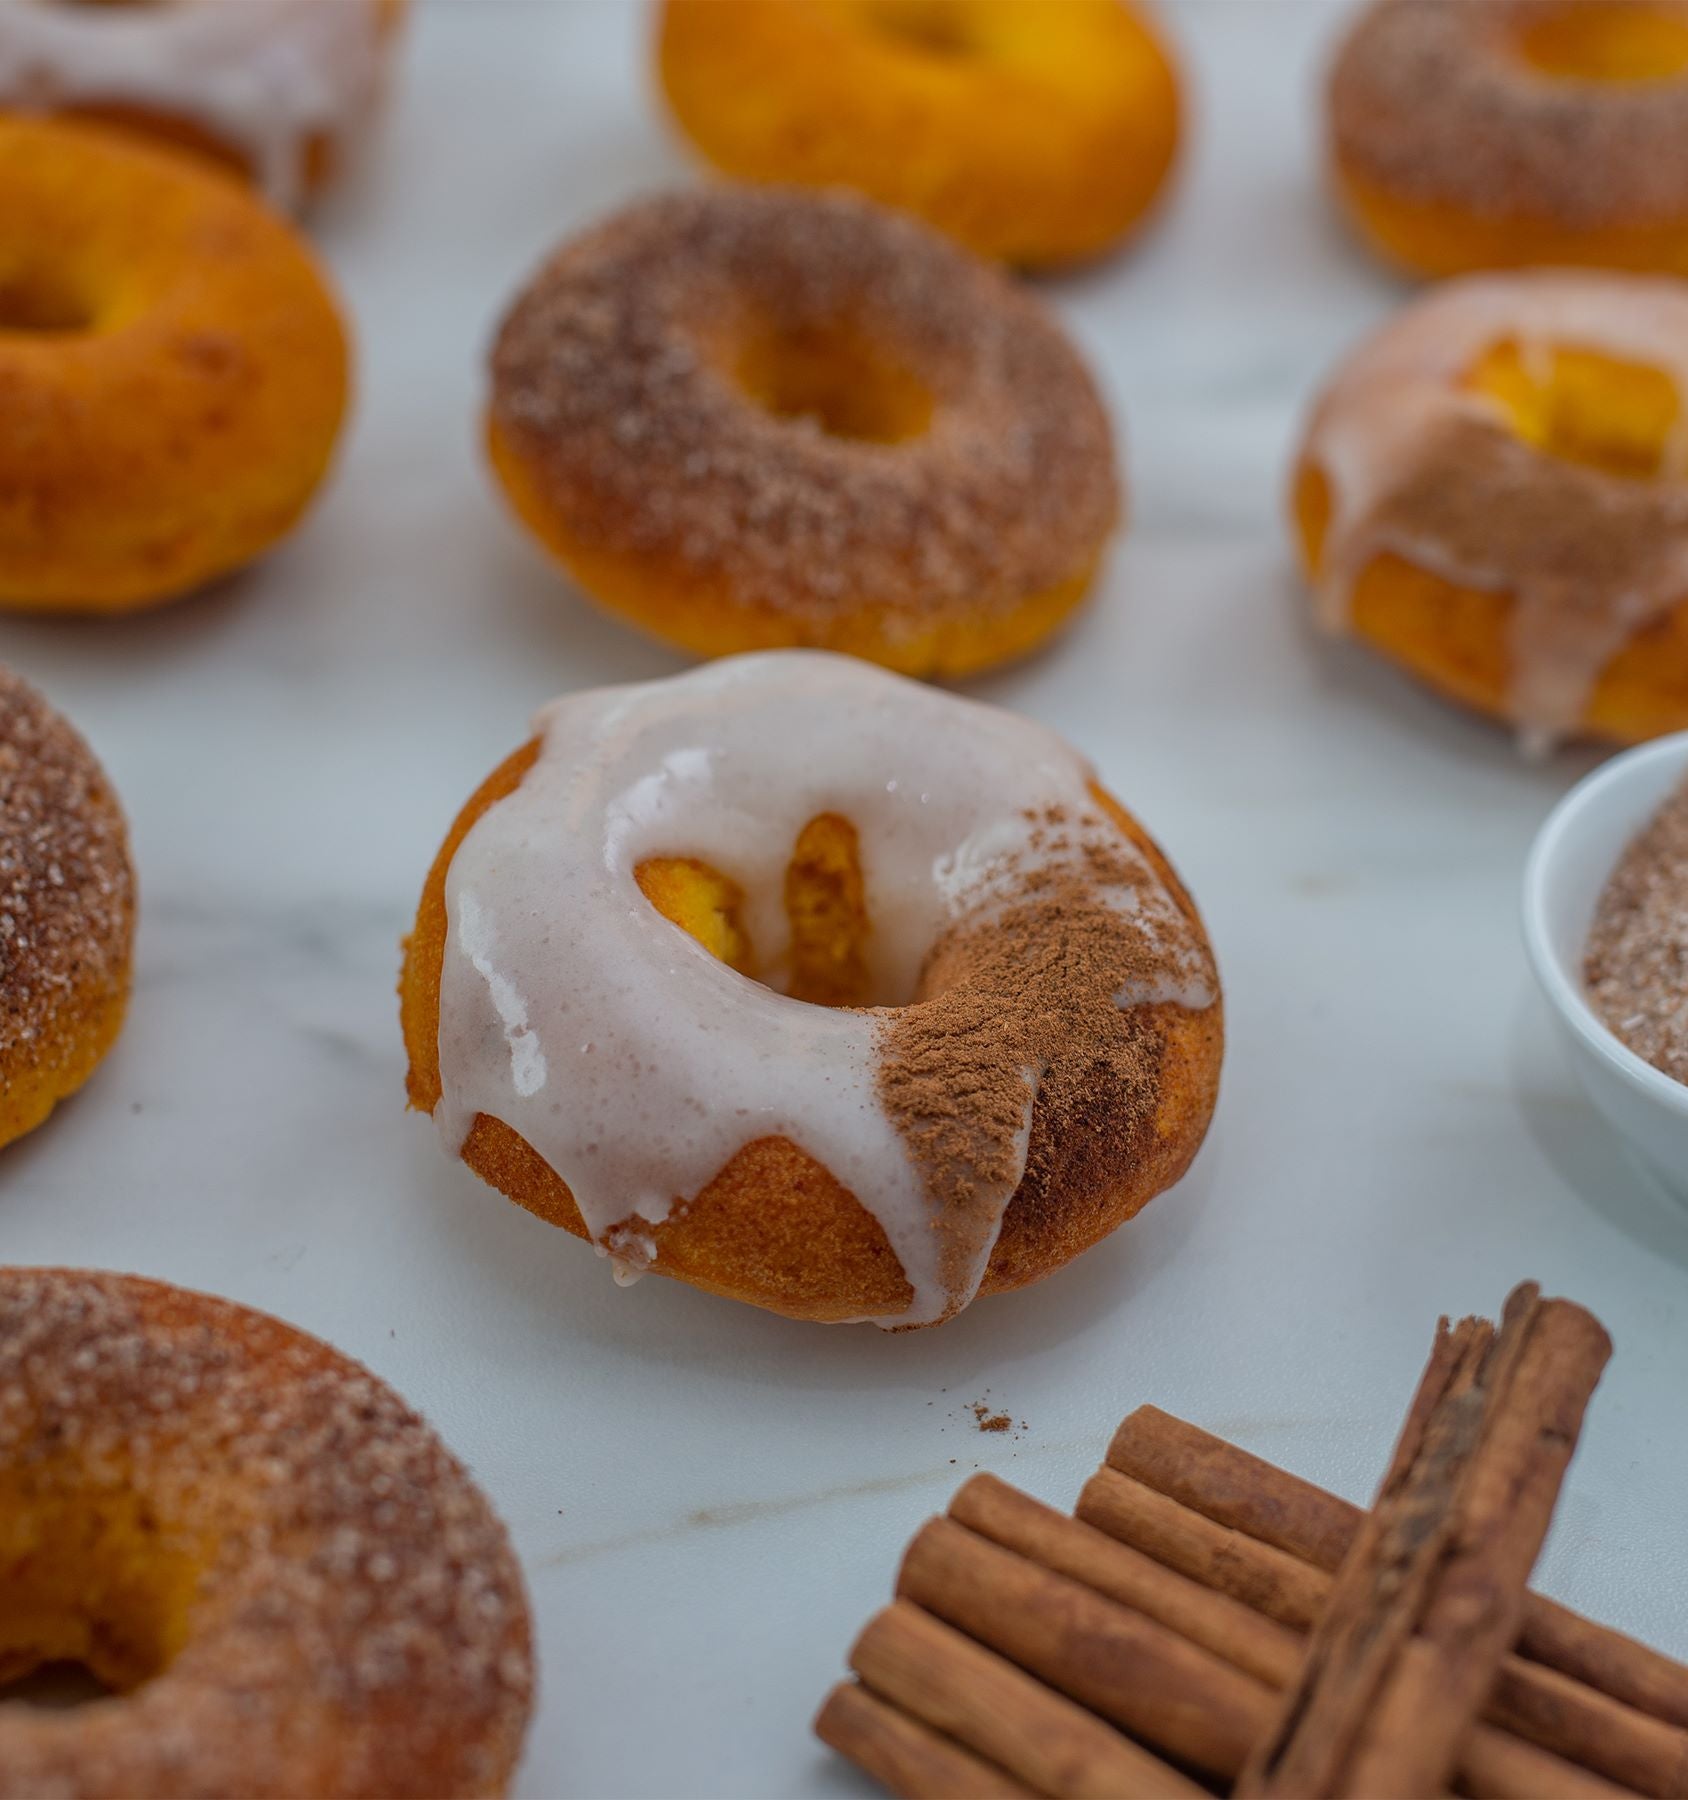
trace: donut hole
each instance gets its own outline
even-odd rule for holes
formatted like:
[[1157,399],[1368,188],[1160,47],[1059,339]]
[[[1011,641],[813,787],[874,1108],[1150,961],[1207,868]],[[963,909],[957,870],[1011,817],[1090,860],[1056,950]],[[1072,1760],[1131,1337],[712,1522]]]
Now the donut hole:
[[857,15],[872,32],[904,49],[937,59],[961,59],[978,55],[983,49],[975,11],[962,0],[861,0]]
[[1563,80],[1621,83],[1674,80],[1688,72],[1688,12],[1681,7],[1638,0],[1567,0],[1567,4],[1536,10],[1517,32],[1517,52],[1538,72]]
[[163,1671],[187,1639],[189,1615],[198,1592],[203,1565],[158,1518],[145,1499],[130,1491],[87,1496],[54,1484],[29,1501],[10,1501],[0,1492],[0,1594],[0,1695],[11,1688],[21,1700],[80,1685],[85,1695],[129,1692]]
[[0,267],[0,333],[72,334],[93,330],[98,318],[97,309],[89,293],[72,277],[62,270],[23,267],[7,270]]
[[785,870],[781,900],[787,924],[789,947],[776,970],[758,961],[743,919],[747,899],[741,886],[710,864],[692,857],[658,857],[641,862],[634,874],[642,893],[658,912],[738,972],[805,1003],[835,1007],[903,1003],[912,996],[875,996],[866,950],[871,927],[857,831],[840,813],[823,813],[810,820],[799,833]]
[[1653,365],[1614,358],[1602,352],[1570,346],[1524,346],[1510,337],[1492,346],[1472,369],[1467,385],[1496,402],[1511,430],[1526,443],[1543,454],[1590,466],[1623,478],[1642,480],[1659,477],[1679,417],[1680,397],[1672,377]]
[[796,329],[771,328],[752,331],[740,344],[734,370],[739,386],[757,406],[778,418],[807,421],[832,437],[877,444],[896,444],[919,436],[928,428],[934,406],[931,391],[909,371],[883,354],[863,333],[849,327]]
[[11,1702],[44,1711],[69,1710],[96,1700],[112,1696],[115,1691],[82,1663],[71,1659],[42,1664],[14,1681],[0,1683],[0,1707]]

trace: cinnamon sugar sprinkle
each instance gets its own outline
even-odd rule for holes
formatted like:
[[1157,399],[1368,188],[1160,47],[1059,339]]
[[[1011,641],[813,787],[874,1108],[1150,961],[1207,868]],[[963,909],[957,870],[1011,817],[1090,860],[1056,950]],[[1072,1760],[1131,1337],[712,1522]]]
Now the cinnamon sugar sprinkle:
[[1601,895],[1585,953],[1584,976],[1590,1002],[1611,1031],[1636,1054],[1674,1080],[1688,1084],[1688,781],[1683,782],[1626,850]]
[[1337,59],[1330,88],[1331,131],[1337,157],[1368,180],[1427,202],[1448,201],[1480,213],[1529,216],[1579,228],[1681,218],[1688,189],[1688,91],[1680,82],[1590,82],[1559,79],[1531,67],[1515,46],[1534,14],[1560,6],[1562,0],[1378,0],[1352,30]]
[[49,1066],[63,1054],[54,1026],[126,985],[134,912],[133,881],[123,815],[102,771],[82,738],[32,687],[0,667],[0,1071]]
[[[1142,1160],[1161,1105],[1166,995],[1182,996],[1172,1005],[1206,1006],[1219,991],[1211,955],[1200,929],[1171,905],[1140,906],[1144,864],[1107,821],[1091,815],[1071,822],[1053,818],[1049,835],[1033,849],[1050,860],[1014,870],[1007,900],[961,919],[934,947],[922,976],[919,1003],[886,1015],[877,1090],[933,1197],[947,1286],[965,1295],[963,1272],[982,1262],[992,1239],[1018,1208],[1038,1211],[1052,1192],[1095,1186]],[[1011,1181],[1024,1153],[1024,1172],[1004,1215],[992,1199]]]
[[[78,1270],[0,1270],[0,1484],[10,1529],[52,1533],[77,1506],[129,1508],[155,1555],[202,1565],[183,1646],[163,1670],[118,1700],[70,1713],[0,1710],[0,1796],[233,1793],[272,1796],[317,1792],[394,1795],[500,1792],[513,1767],[533,1688],[528,1619],[520,1576],[504,1531],[471,1480],[417,1414],[373,1375],[328,1347],[260,1313],[149,1281]],[[83,1604],[115,1606],[111,1570],[92,1569]],[[103,1541],[90,1527],[86,1553],[97,1558]],[[120,1618],[95,1618],[96,1629],[122,1630]],[[123,1579],[149,1579],[144,1558]]]
[[[1065,336],[1033,299],[917,222],[850,196],[716,185],[637,204],[566,247],[537,273],[504,321],[493,355],[493,420],[538,467],[543,493],[585,544],[678,560],[694,579],[722,586],[738,604],[823,623],[844,603],[866,599],[896,611],[991,611],[1081,575],[1113,521],[1118,504],[1110,428],[1088,374]],[[845,331],[908,369],[934,395],[934,414],[923,435],[893,445],[830,437],[812,420],[764,412],[736,384],[728,364],[748,330],[803,337]]]

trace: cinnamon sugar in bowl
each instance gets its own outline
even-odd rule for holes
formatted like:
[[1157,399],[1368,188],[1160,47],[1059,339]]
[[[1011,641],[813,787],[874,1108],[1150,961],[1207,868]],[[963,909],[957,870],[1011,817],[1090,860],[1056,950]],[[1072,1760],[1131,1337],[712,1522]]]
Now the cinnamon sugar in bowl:
[[1673,926],[1658,888],[1668,882],[1668,847],[1650,827],[1688,778],[1688,733],[1678,733],[1616,756],[1582,781],[1558,804],[1539,832],[1526,867],[1523,930],[1533,972],[1561,1022],[1574,1068],[1585,1091],[1634,1156],[1674,1199],[1688,1205],[1688,1086],[1648,1059],[1668,1062],[1669,1032],[1658,1016],[1656,988],[1671,950],[1662,939],[1677,930],[1688,934],[1688,922]]

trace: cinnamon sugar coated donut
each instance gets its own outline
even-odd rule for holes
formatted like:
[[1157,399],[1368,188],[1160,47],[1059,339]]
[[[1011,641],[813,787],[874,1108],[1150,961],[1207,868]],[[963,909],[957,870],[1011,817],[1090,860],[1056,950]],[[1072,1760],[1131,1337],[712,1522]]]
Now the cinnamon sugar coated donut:
[[405,0],[173,0],[165,4],[127,0],[5,0],[0,6],[0,109],[58,113],[112,123],[205,154],[252,177],[274,205],[295,209],[337,170],[377,109],[394,31],[405,10]]
[[325,1344],[255,1310],[136,1277],[54,1269],[0,1269],[0,1674],[6,1682],[56,1660],[82,1662],[115,1696],[68,1712],[0,1706],[0,1796],[38,1800],[176,1800],[185,1795],[381,1797],[448,1800],[504,1794],[516,1763],[533,1691],[530,1625],[522,1584],[504,1530],[463,1468],[393,1390]]
[[1447,696],[1512,723],[1537,743],[1580,734],[1630,742],[1688,726],[1688,286],[1660,277],[1544,271],[1447,282],[1416,301],[1344,363],[1317,404],[1297,462],[1296,530],[1326,624],[1362,638]]
[[83,1085],[115,1040],[123,1021],[130,989],[135,897],[125,821],[116,797],[85,741],[32,688],[0,666],[0,1146],[41,1124],[57,1103]]
[[957,675],[1024,654],[1051,633],[1085,597],[1120,506],[1109,424],[1086,369],[1052,319],[1004,278],[914,222],[848,196],[719,186],[638,203],[563,248],[538,272],[507,315],[494,348],[488,434],[492,464],[516,512],[595,600],[656,636],[702,656],[797,644],[847,651],[916,675]]
[[597,1245],[625,1276],[651,1270],[794,1317],[907,1326],[941,1323],[974,1298],[1039,1279],[1099,1240],[1181,1176],[1202,1140],[1215,1100],[1223,1031],[1217,976],[1200,917],[1159,851],[1070,748],[1039,725],[836,656],[790,650],[737,658],[666,681],[567,696],[538,715],[535,740],[496,771],[458,818],[427,881],[400,983],[411,1104],[433,1114],[447,1149],[519,1204]]
[[348,356],[341,321],[319,270],[299,239],[242,185],[200,161],[84,124],[0,118],[0,533],[0,606],[44,610],[124,611],[174,598],[254,560],[292,528],[326,472],[346,404]]
[[1116,0],[699,0],[666,0],[658,49],[661,83],[676,118],[701,153],[731,177],[817,187],[842,186],[918,215],[980,254],[1028,268],[1069,264],[1110,250],[1139,226],[1162,190],[1179,141],[1181,104],[1177,73],[1165,43],[1142,8]]
[[1362,238],[1389,261],[1424,276],[1529,264],[1581,264],[1688,274],[1688,5],[1666,0],[1376,0],[1349,33],[1334,66],[1329,99],[1331,152],[1338,194]]

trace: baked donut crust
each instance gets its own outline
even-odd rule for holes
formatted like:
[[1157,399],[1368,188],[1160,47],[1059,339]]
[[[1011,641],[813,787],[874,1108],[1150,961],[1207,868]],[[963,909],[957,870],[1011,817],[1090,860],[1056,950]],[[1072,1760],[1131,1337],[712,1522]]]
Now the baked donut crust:
[[124,815],[102,769],[81,736],[27,684],[0,666],[0,1146],[39,1126],[56,1104],[82,1086],[113,1044],[123,1022],[130,990],[135,906],[134,882]]
[[[978,1292],[998,1294],[1038,1281],[1101,1240],[1184,1175],[1205,1135],[1215,1105],[1223,1046],[1223,1009],[1214,986],[1210,1005],[1142,1004],[1123,1010],[1127,1042],[1112,1055],[1096,1056],[1089,1045],[1050,1057],[1033,1105],[1023,1175],[1008,1202]],[[648,1268],[715,1294],[796,1318],[827,1322],[897,1319],[908,1311],[914,1290],[879,1220],[824,1163],[785,1136],[761,1136],[744,1143],[693,1198],[652,1229]],[[447,876],[467,836],[488,811],[518,790],[541,753],[536,739],[501,763],[460,812],[430,869],[404,954],[399,990],[410,1106],[434,1114],[442,1102],[441,989],[449,936]],[[588,1242],[594,1238],[567,1183],[516,1129],[482,1111],[474,1116],[457,1153],[474,1172],[517,1204]],[[933,993],[974,984],[978,1013],[987,1016],[1038,1004],[1024,951],[997,961],[1003,939],[986,932],[959,949],[948,967],[926,971]],[[1108,829],[1159,880],[1212,970],[1199,914],[1172,867],[1135,818],[1094,785],[1089,794]],[[1056,936],[1051,958],[1075,953]]]
[[1374,0],[1350,30],[1333,65],[1328,98],[1329,143],[1336,195],[1361,239],[1385,260],[1415,275],[1438,277],[1487,268],[1584,265],[1688,274],[1688,84],[1674,78],[1599,79],[1598,73],[1543,69],[1528,54],[1532,33],[1574,14],[1645,14],[1676,25],[1688,56],[1688,7],[1649,0]]
[[28,610],[124,611],[172,599],[252,561],[292,528],[326,472],[347,400],[347,345],[335,304],[302,241],[243,187],[200,163],[88,125],[0,117],[0,517],[0,606]]
[[[507,315],[494,346],[487,442],[493,468],[514,510],[594,600],[655,636],[703,657],[798,644],[844,651],[914,675],[960,675],[1027,653],[1069,615],[1088,591],[1120,504],[1110,430],[1094,385],[1064,335],[1030,298],[920,225],[848,196],[718,186],[634,205],[562,249],[535,275]],[[838,433],[815,424],[833,410],[845,415]]]
[[1009,0],[667,0],[657,49],[660,79],[674,116],[698,150],[730,177],[822,188],[840,185],[917,215],[980,254],[1029,269],[1086,261],[1114,248],[1140,226],[1163,189],[1178,146],[1181,106],[1178,78],[1168,47],[1141,10],[1116,0],[1075,0],[1034,8]]
[[1688,395],[1688,297],[1675,281],[1611,273],[1538,271],[1445,282],[1416,301],[1347,359],[1319,398],[1296,460],[1291,502],[1294,531],[1325,624],[1363,640],[1446,697],[1513,725],[1537,746],[1572,735],[1628,743],[1688,727],[1688,469],[1676,420]]
[[0,1707],[0,1796],[80,1800],[177,1800],[185,1794],[431,1800],[504,1794],[514,1769],[533,1694],[530,1626],[522,1582],[504,1530],[461,1465],[392,1389],[331,1347],[257,1311],[137,1277],[57,1269],[0,1269],[0,1364],[7,1372],[0,1424],[0,1681],[50,1661],[80,1660],[117,1695],[70,1712]]

